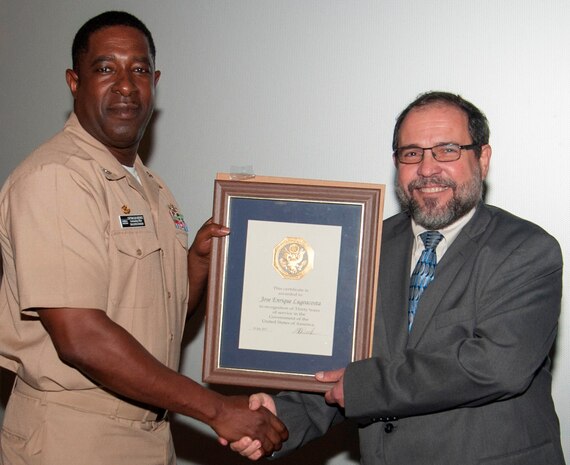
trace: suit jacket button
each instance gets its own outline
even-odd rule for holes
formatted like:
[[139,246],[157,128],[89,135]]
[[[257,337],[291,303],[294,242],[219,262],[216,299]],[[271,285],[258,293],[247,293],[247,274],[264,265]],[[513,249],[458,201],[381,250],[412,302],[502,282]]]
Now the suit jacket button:
[[391,423],[386,423],[384,427],[384,431],[388,434],[392,432],[394,429],[395,428],[393,424]]

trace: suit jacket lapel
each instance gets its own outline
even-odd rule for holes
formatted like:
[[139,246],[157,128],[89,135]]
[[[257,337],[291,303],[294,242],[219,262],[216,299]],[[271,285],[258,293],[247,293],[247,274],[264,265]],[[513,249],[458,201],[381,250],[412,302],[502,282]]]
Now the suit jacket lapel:
[[457,277],[466,260],[479,251],[476,239],[485,228],[490,218],[489,212],[485,206],[481,204],[471,221],[467,223],[443,257],[438,263],[433,281],[424,292],[420,300],[412,329],[409,335],[407,347],[411,348],[415,347],[421,338],[428,324],[434,316],[439,304],[447,291]]
[[407,304],[409,281],[411,253],[413,237],[410,225],[410,218],[402,214],[402,221],[389,231],[389,235],[385,236],[382,245],[380,269],[380,282],[377,315],[375,322],[375,334],[381,335],[374,337],[375,345],[374,352],[375,356],[381,353],[387,355],[401,352],[404,348],[408,339],[407,324]]

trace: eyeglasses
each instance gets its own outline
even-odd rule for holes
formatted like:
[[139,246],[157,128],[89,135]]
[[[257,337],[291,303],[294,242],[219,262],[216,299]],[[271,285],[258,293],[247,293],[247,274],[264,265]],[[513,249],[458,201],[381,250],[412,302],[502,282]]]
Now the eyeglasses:
[[422,161],[426,150],[431,150],[433,158],[439,162],[451,162],[459,159],[463,150],[470,150],[478,147],[478,144],[461,145],[451,143],[447,144],[442,144],[427,148],[413,146],[398,148],[394,153],[395,156],[400,163],[407,164],[416,164]]

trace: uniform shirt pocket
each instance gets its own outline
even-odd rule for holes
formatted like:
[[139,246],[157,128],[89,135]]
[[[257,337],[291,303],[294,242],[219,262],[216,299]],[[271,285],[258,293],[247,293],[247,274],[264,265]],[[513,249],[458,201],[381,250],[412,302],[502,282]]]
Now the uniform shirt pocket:
[[114,247],[113,256],[113,262],[111,266],[110,299],[116,306],[133,308],[138,307],[149,307],[155,300],[163,297],[162,292],[163,287],[162,278],[161,248],[155,234],[150,231],[121,231],[112,234],[112,242]]

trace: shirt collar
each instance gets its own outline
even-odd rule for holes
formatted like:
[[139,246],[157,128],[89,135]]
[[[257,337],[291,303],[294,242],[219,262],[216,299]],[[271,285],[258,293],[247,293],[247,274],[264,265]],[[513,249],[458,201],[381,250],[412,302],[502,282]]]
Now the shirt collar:
[[[74,135],[74,143],[84,151],[100,165],[105,176],[110,180],[115,180],[123,178],[127,175],[121,164],[102,143],[95,138],[84,129],[73,111],[64,126],[64,131]],[[140,160],[138,154],[135,163]]]
[[[477,207],[474,207],[466,214],[456,221],[450,225],[444,228],[438,230],[444,237],[443,242],[444,240],[447,249],[459,234],[463,228],[469,221],[475,213]],[[417,246],[417,241],[422,242],[421,248],[423,248],[423,243],[419,235],[428,230],[416,223],[413,217],[411,221],[412,230]]]

